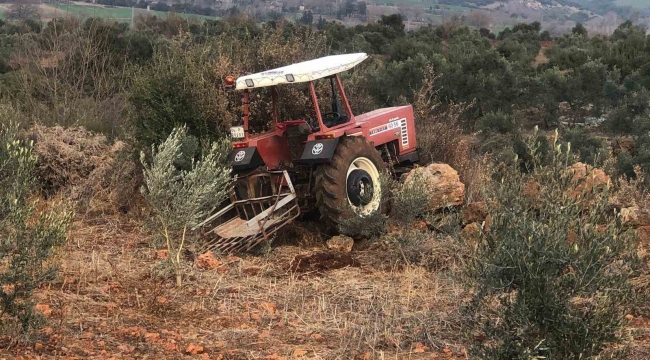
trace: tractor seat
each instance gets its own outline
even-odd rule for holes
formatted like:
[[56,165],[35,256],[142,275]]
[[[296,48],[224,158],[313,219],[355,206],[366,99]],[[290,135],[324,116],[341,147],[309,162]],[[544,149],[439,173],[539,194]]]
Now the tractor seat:
[[347,115],[335,116],[337,115],[332,113],[330,114],[324,114],[327,115],[322,118],[323,122],[324,125],[329,128],[337,126],[343,124],[347,123],[349,121],[349,117]]
[[284,131],[283,135],[286,137],[291,159],[293,161],[300,159],[309,135],[314,131],[307,122],[303,120],[296,121],[284,121]]
[[303,135],[308,135],[314,132],[314,130],[311,124],[304,120],[289,120],[275,124],[276,132],[281,136],[293,137]]

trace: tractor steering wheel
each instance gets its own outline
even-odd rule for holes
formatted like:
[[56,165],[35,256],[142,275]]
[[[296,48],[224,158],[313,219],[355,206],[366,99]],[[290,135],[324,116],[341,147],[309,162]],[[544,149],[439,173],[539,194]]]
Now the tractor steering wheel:
[[[328,113],[323,113],[322,116],[323,122],[327,127],[331,127],[337,125],[336,122],[341,118],[341,114],[337,112],[330,112]],[[326,122],[327,119],[327,124]]]

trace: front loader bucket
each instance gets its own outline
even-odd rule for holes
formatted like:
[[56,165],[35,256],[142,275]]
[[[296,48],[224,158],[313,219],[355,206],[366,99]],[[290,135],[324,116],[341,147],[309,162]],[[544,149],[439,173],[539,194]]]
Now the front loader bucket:
[[[296,193],[292,183],[286,171],[270,171],[237,179],[236,187],[232,190],[230,204],[217,212],[195,228],[201,229],[206,240],[201,252],[212,250],[225,253],[248,251],[255,247],[285,225],[301,214]],[[246,191],[236,191],[237,187],[241,190],[242,185]]]

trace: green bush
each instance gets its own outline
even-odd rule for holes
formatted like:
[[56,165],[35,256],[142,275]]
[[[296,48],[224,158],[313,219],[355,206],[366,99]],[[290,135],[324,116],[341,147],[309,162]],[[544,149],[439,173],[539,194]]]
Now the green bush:
[[18,126],[14,123],[0,125],[0,226],[3,230],[0,234],[0,323],[0,332],[13,337],[20,335],[27,336],[31,334],[30,330],[37,327],[42,323],[40,315],[33,311],[32,292],[41,284],[52,279],[56,269],[55,264],[48,262],[56,248],[65,242],[67,231],[71,222],[72,214],[64,204],[49,212],[37,210],[38,204],[30,199],[38,185],[34,173],[36,161],[31,149],[32,144],[21,141],[18,136]]
[[224,118],[230,113],[226,111],[228,99],[217,87],[217,79],[211,65],[216,55],[208,45],[194,45],[182,39],[175,39],[166,47],[160,47],[155,50],[150,66],[135,66],[133,84],[128,94],[128,100],[131,106],[131,123],[136,140],[140,148],[148,148],[152,145],[162,143],[175,128],[185,125],[191,135],[204,139],[216,139],[231,119]]
[[427,195],[427,188],[424,182],[416,177],[407,183],[397,183],[392,187],[391,208],[391,219],[395,220],[401,224],[407,226],[415,219],[425,214],[429,206],[429,199]]
[[386,228],[387,216],[379,212],[374,212],[373,214],[367,215],[358,214],[349,218],[341,219],[339,226],[339,233],[353,237],[358,237],[371,239],[376,238],[382,235],[386,232]]
[[173,130],[167,139],[158,146],[151,146],[152,159],[148,161],[144,152],[140,153],[143,167],[144,185],[141,190],[144,197],[154,209],[160,232],[164,238],[169,255],[169,259],[175,270],[177,287],[182,285],[181,256],[190,230],[208,217],[206,216],[229,195],[228,187],[231,181],[230,173],[231,169],[226,160],[230,147],[228,141],[218,141],[206,149],[201,159],[197,162],[193,157],[198,147],[196,138],[189,136],[185,126]]
[[583,129],[574,129],[563,132],[562,138],[567,142],[571,143],[572,148],[576,149],[579,153],[581,162],[594,166],[601,166],[608,156],[608,150],[607,143],[603,140],[595,137],[591,135]]
[[[633,233],[622,230],[615,218],[606,216],[608,189],[597,189],[592,192],[570,193],[576,186],[571,182],[572,174],[567,169],[574,159],[567,147],[563,147],[556,142],[552,144],[547,163],[539,161],[537,155],[538,139],[536,135],[525,141],[535,162],[534,171],[525,174],[512,166],[499,181],[492,197],[496,204],[490,207],[492,222],[467,271],[474,296],[467,310],[471,319],[466,330],[472,345],[469,352],[479,359],[579,359],[592,358],[602,354],[607,345],[620,340],[624,319],[634,302],[633,292],[628,281],[638,266]],[[531,180],[539,185],[538,195],[529,192]]]
[[480,127],[482,131],[490,133],[499,133],[504,134],[512,132],[515,128],[515,123],[514,119],[512,115],[499,112],[493,112],[484,115],[480,121]]

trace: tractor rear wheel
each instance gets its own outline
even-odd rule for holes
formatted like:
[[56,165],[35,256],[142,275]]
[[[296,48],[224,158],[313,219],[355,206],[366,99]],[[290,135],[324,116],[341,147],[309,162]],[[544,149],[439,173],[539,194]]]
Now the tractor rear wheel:
[[321,219],[331,226],[337,226],[341,219],[359,215],[366,216],[382,210],[382,191],[380,175],[387,168],[380,154],[371,143],[362,137],[344,137],[340,140],[330,163],[319,166],[315,173],[315,189],[316,205],[321,214]]

